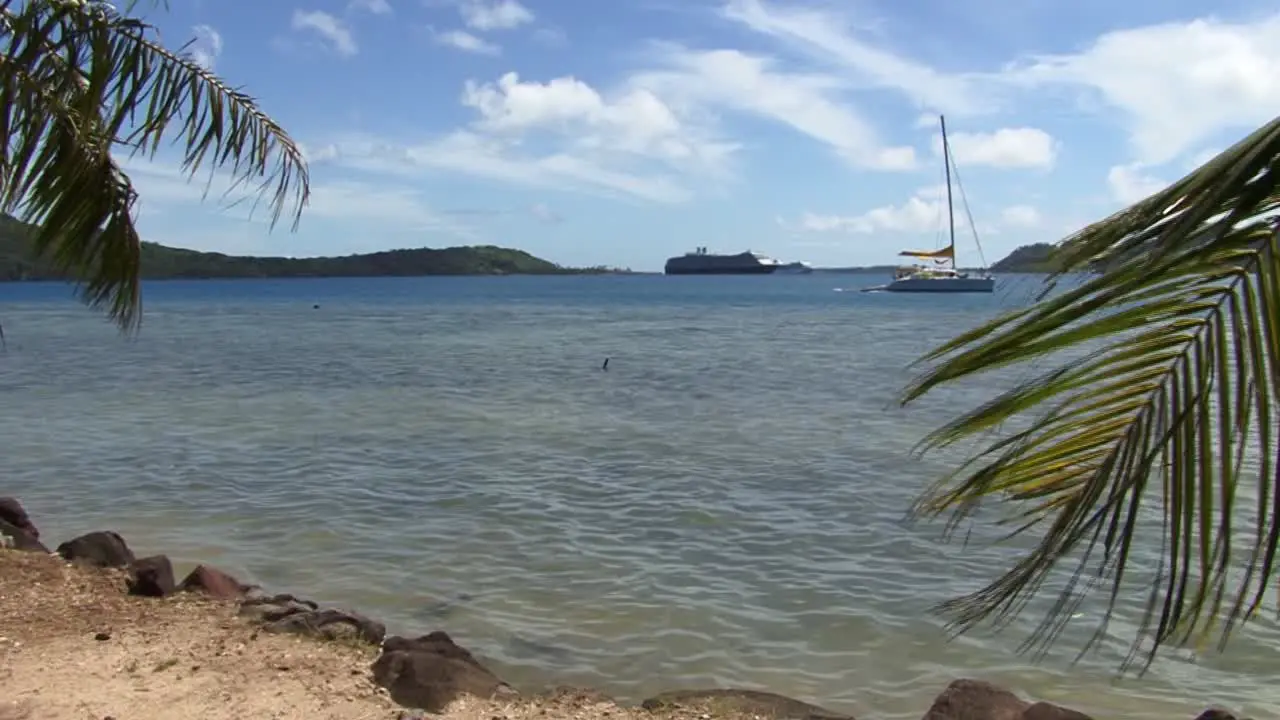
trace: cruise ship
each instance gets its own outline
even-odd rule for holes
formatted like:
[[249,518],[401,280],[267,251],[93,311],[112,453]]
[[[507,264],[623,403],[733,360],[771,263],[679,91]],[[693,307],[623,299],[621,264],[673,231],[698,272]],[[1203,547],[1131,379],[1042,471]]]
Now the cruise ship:
[[667,260],[664,269],[666,275],[705,274],[768,274],[774,272],[783,264],[776,259],[749,251],[731,255],[707,253],[707,247],[698,247],[694,251]]

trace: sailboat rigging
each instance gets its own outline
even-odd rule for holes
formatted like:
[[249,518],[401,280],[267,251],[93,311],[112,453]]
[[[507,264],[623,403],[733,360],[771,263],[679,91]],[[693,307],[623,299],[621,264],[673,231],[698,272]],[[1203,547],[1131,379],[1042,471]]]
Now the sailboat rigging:
[[[898,255],[922,261],[933,260],[933,266],[918,264],[900,267],[895,272],[894,280],[886,285],[864,288],[864,291],[920,292],[994,292],[994,279],[984,268],[975,273],[959,270],[956,264],[955,251],[956,246],[951,154],[946,131],[945,117],[940,115],[945,175],[948,224],[948,246],[933,251],[915,250],[903,250]],[[980,255],[982,253],[966,199],[965,207]]]

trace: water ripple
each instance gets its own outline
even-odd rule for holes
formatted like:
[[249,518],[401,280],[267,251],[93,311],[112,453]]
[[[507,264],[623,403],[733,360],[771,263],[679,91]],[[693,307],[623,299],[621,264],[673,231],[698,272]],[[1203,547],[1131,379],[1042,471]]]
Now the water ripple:
[[208,561],[272,586],[359,608],[404,633],[444,626],[519,686],[582,682],[634,701],[659,690],[720,684],[763,688],[890,720],[916,719],[934,694],[954,677],[975,675],[1103,715],[1143,718],[1187,717],[1213,701],[1260,715],[1279,701],[1273,655],[1280,631],[1268,620],[1239,635],[1228,655],[1162,660],[1145,678],[1117,681],[1114,672],[1141,610],[1136,603],[1120,607],[1114,644],[1074,665],[1068,662],[1091,627],[1075,629],[1043,664],[1014,653],[1036,618],[1033,613],[1002,635],[980,630],[950,642],[932,606],[980,585],[1014,557],[1010,548],[940,546],[935,529],[901,522],[912,497],[953,458],[913,459],[911,445],[949,414],[987,398],[994,386],[978,382],[926,400],[909,412],[893,406],[908,364],[931,344],[995,311],[993,301],[884,298],[833,293],[823,277],[694,285],[649,278],[563,280],[240,283],[153,285],[143,336],[127,343],[87,311],[39,289],[0,306],[11,351],[0,359],[0,437],[5,438],[5,491],[22,495],[51,538],[102,528],[117,528],[142,552],[165,551],[181,563]]

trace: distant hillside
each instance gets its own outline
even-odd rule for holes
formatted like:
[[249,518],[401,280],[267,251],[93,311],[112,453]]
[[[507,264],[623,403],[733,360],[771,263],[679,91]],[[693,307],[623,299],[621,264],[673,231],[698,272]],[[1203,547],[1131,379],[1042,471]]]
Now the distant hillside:
[[993,264],[990,269],[992,272],[1007,273],[1047,273],[1056,271],[1058,268],[1053,256],[1056,251],[1056,246],[1048,243],[1038,243],[1029,245],[1018,247],[1007,256]]
[[[142,251],[142,276],[147,279],[264,278],[317,277],[376,277],[381,276],[575,274],[615,272],[604,268],[579,269],[565,268],[522,251],[492,246],[405,249],[339,257],[295,258],[236,256],[179,249],[144,241]],[[0,281],[66,279],[45,260],[34,258],[28,240],[29,226],[11,217],[0,215]]]

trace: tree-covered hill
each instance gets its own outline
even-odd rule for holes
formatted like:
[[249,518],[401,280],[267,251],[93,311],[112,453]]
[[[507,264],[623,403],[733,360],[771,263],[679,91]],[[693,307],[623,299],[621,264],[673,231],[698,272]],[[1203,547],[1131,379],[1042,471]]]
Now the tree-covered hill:
[[1053,258],[1056,246],[1049,243],[1036,243],[1016,248],[1008,255],[991,266],[990,271],[1000,273],[1047,273],[1057,271],[1057,266]]
[[[604,268],[580,269],[566,268],[519,250],[492,246],[404,249],[338,257],[299,258],[234,256],[175,248],[144,242],[142,254],[142,277],[153,279],[422,276],[427,275],[498,275],[604,273]],[[10,216],[0,216],[0,281],[64,279],[47,260],[35,258],[28,241],[28,226]]]

